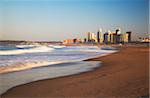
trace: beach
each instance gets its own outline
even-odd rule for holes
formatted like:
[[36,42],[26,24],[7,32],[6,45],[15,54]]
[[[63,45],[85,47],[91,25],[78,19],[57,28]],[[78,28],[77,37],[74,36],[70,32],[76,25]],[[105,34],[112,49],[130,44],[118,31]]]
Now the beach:
[[75,98],[105,98],[103,97],[110,98],[121,97],[135,98],[143,96],[148,96],[149,94],[149,48],[147,47],[143,47],[125,46],[127,47],[122,46],[119,52],[118,52],[105,56],[89,59],[86,61],[102,61],[102,66],[92,71],[87,72],[79,74],[63,77],[51,79],[42,80],[34,82],[29,83],[15,87],[9,90],[0,97],[4,98],[64,98],[68,97]]

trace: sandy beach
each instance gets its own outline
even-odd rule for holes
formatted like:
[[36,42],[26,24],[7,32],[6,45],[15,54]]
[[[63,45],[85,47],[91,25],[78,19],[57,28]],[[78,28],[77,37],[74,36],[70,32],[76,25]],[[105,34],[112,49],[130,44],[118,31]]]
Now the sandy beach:
[[83,73],[75,75],[64,77],[52,79],[43,80],[22,85],[15,87],[9,90],[0,97],[5,98],[64,98],[68,97],[75,98],[115,98],[115,97],[120,98],[127,98],[125,97],[132,98],[136,98],[142,96],[148,96],[149,94],[149,48],[147,47],[135,47],[131,46],[129,47],[122,47],[120,51],[116,53],[110,54],[111,55],[90,59],[87,61],[102,61],[102,66],[98,68],[93,71]]

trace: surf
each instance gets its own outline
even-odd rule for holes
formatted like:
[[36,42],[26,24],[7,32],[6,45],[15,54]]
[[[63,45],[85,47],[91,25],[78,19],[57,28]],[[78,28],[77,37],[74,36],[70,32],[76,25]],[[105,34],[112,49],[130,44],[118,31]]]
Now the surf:
[[[44,46],[33,46],[35,47],[31,46],[33,47],[29,46],[18,46],[16,47],[23,48],[23,49],[10,50],[6,50],[0,51],[0,55],[16,55],[20,54],[31,53],[44,52],[50,52],[54,50],[55,49],[50,47]],[[29,49],[24,49],[27,48]]]

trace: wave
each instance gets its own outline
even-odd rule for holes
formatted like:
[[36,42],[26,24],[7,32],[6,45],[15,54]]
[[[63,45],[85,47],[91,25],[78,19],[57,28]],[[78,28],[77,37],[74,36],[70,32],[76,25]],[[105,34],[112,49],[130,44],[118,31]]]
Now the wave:
[[56,48],[63,48],[67,46],[61,46],[63,45],[59,46],[61,45],[48,45],[49,47]]
[[[30,55],[30,54],[19,56],[21,55],[17,55],[13,58],[10,56],[6,56],[6,60],[5,61],[5,57],[4,55],[4,60],[0,62],[1,66],[0,67],[0,74],[3,73],[5,73],[10,72],[23,70],[37,67],[47,66],[61,63],[72,62],[76,62],[81,61],[95,57],[104,56],[109,54],[112,53],[116,52],[117,51],[100,50],[87,50],[83,49],[82,51],[80,50],[81,51],[76,51],[76,52],[72,50],[72,51],[67,50],[69,49],[61,49],[63,50],[53,51],[55,52],[50,52],[50,54],[44,53],[44,55],[42,54],[37,53],[36,55]],[[12,59],[9,59],[10,58]]]
[[58,64],[61,64],[71,62],[69,63],[74,62],[79,62],[83,60],[85,60],[85,58],[81,58],[77,59],[73,60],[74,59],[70,60],[65,59],[67,60],[61,60],[57,61],[59,60],[53,61],[39,61],[25,62],[19,62],[9,65],[0,66],[0,74],[8,73],[13,72],[24,70],[28,69],[39,68],[37,67],[51,66]]
[[17,48],[32,48],[38,45],[16,45]]
[[[44,79],[53,78],[70,75],[88,71],[92,70],[97,67],[101,65],[96,62],[94,65],[94,62],[79,62],[81,61],[99,56],[104,56],[117,51],[113,50],[111,52],[111,47],[107,47],[87,46],[60,46],[50,45],[46,46],[38,45],[17,45],[19,46],[15,46],[22,49],[0,51],[0,76],[3,78],[3,85],[1,82],[0,87],[0,94],[1,94],[8,90],[8,89],[18,85],[30,82]],[[17,55],[15,54],[34,53],[37,52],[34,56],[33,54],[22,55]],[[38,52],[47,52],[45,53],[40,53],[40,54]],[[1,56],[2,55],[9,55],[7,56]],[[14,55],[16,56],[8,56],[10,55]],[[17,78],[14,77],[17,76]]]
[[[63,49],[58,49],[47,46],[36,46],[36,47],[28,49],[22,49],[7,51],[0,51],[0,73],[10,72],[15,71],[23,70],[36,67],[46,66],[55,64],[59,63],[70,62],[82,61],[88,59],[99,56],[104,56],[108,54],[116,52],[116,50],[107,50],[107,46],[105,49],[101,49],[101,47],[90,47],[88,46],[84,47],[80,47],[74,46],[76,47],[71,46],[67,47],[60,47]],[[24,53],[34,53],[34,54],[16,55],[18,54],[22,54]],[[21,46],[22,48],[28,46]],[[39,53],[39,52],[43,52],[44,53]],[[7,56],[2,56],[5,55]],[[36,52],[38,53],[35,53]],[[14,56],[11,56],[12,55]]]
[[22,62],[15,64],[14,64],[10,66],[1,66],[0,69],[0,74],[2,74],[16,71],[21,71],[22,70],[34,68],[46,66],[57,64],[64,63],[68,62],[66,61],[40,61],[38,62],[34,61],[36,62],[23,63],[25,62],[21,63]]
[[[21,54],[30,53],[43,52],[49,52],[54,50],[55,49],[50,47],[44,46],[36,46],[32,48],[22,49],[14,50],[10,50],[0,51],[0,55],[14,55]],[[22,48],[25,47],[23,48],[27,47],[31,47],[29,46],[21,46]],[[18,47],[18,46],[17,45],[17,47]],[[19,47],[20,47],[20,46],[19,45]]]

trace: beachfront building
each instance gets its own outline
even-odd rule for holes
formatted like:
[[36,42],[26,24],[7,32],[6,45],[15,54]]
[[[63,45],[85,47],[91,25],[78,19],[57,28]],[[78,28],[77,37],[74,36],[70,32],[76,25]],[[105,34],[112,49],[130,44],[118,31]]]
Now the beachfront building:
[[63,41],[63,44],[72,44],[79,43],[83,43],[85,41],[81,39],[73,38],[75,39],[67,39]]
[[124,43],[128,42],[128,34],[124,34],[123,37],[123,42],[126,42]]
[[122,34],[120,28],[118,30],[117,28],[115,32],[110,32],[109,35],[109,42],[112,43],[120,43],[124,42],[128,43],[126,42],[131,42],[131,32],[127,32],[124,34]]
[[82,43],[107,43],[105,44],[110,43],[114,43],[112,44],[120,43],[124,43],[124,42],[126,43],[131,42],[131,33],[133,32],[129,31],[124,34],[122,34],[120,28],[118,29],[116,29],[115,32],[111,32],[110,30],[102,35],[102,29],[99,29],[96,36],[94,33],[90,32],[86,32],[87,36],[87,38],[81,39],[75,39],[77,38],[73,39],[69,39],[63,41],[65,42],[62,43],[67,44]]
[[105,34],[104,32],[104,36],[103,34],[104,38],[103,42],[106,44],[109,42],[109,35],[107,31]]
[[95,34],[91,32],[87,32],[88,38],[87,37],[88,41],[89,42],[97,42],[97,38]]
[[131,33],[133,32],[129,31],[125,33],[129,34],[128,35],[128,42],[131,42]]
[[115,43],[113,44],[119,43],[126,42],[124,43],[131,42],[131,33],[133,32],[127,32],[124,34],[122,34],[120,28],[118,29],[116,29],[115,32],[112,32],[108,30],[108,32],[106,32],[103,36],[104,40],[102,41],[105,43]]
[[97,33],[97,41],[98,43],[102,43],[103,41],[102,37],[103,39],[102,34],[102,29],[99,29]]
[[127,32],[124,34],[121,33],[121,29],[119,28],[114,31],[116,32],[111,32],[109,29],[108,32],[107,32],[102,35],[102,29],[99,29],[96,36],[94,33],[90,32],[87,33],[87,37],[88,36],[86,41],[89,42],[105,43],[114,43],[114,44],[118,43],[127,42],[131,42],[131,32]]
[[98,29],[97,36],[97,42],[100,43],[100,31]]
[[123,34],[123,42],[127,43],[130,42],[131,42],[131,33],[133,32],[125,32],[127,33]]
[[71,39],[67,39],[63,41],[63,44],[72,44],[73,42],[73,40]]
[[111,32],[112,31],[108,30],[108,42],[111,43]]
[[116,43],[121,43],[122,41],[122,34],[118,34],[116,39]]
[[116,39],[115,43],[119,43],[122,42],[121,37],[122,36],[120,28],[119,28],[117,29],[116,30]]
[[141,42],[149,42],[150,44],[150,38],[148,37],[144,37],[146,38],[140,38],[141,40]]
[[109,42],[110,43],[116,43],[116,33],[112,32],[110,32],[109,35],[109,40],[108,38]]
[[84,39],[79,38],[75,40],[77,41],[74,43],[83,43],[84,41]]

